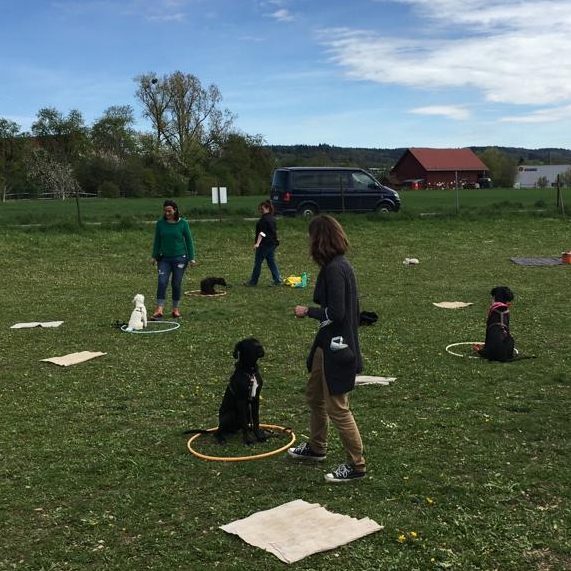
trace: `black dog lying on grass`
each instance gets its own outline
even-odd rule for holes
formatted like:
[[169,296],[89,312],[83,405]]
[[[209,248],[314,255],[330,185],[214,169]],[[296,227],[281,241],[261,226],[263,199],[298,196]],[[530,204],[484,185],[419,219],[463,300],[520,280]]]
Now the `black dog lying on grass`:
[[514,359],[514,340],[510,332],[510,304],[514,297],[512,291],[506,286],[498,286],[491,289],[492,302],[489,309],[487,318],[485,342],[483,347],[476,347],[478,354],[482,357],[492,361],[508,362]]
[[[219,423],[214,435],[219,443],[224,443],[227,436],[235,433],[241,430],[244,443],[251,444],[255,441],[262,442],[268,438],[268,433],[259,427],[259,402],[263,381],[256,362],[265,355],[264,349],[260,342],[253,338],[246,338],[236,344],[234,350],[233,355],[236,360],[235,368],[227,386],[219,411]],[[185,434],[194,433],[207,433],[205,429],[192,429],[185,431]]]
[[202,295],[216,295],[218,292],[214,288],[215,285],[219,285],[225,287],[227,286],[225,279],[220,277],[209,277],[204,279],[200,283],[200,290]]

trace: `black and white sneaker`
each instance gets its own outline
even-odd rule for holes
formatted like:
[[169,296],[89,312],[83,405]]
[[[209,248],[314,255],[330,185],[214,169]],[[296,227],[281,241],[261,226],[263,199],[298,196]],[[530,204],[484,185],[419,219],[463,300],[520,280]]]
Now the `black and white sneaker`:
[[295,447],[289,448],[287,453],[292,457],[298,459],[307,460],[311,460],[315,461],[320,462],[326,459],[326,454],[318,454],[312,451],[308,444],[304,442]]
[[354,467],[348,464],[342,464],[336,468],[329,473],[325,474],[325,479],[327,482],[334,483],[346,482],[360,479],[365,478],[366,472],[362,471],[356,471]]

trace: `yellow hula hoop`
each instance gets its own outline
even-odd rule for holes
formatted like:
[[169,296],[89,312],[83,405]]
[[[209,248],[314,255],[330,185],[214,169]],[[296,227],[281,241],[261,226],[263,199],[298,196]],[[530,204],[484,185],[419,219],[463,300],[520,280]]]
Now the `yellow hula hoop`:
[[[213,461],[232,462],[248,461],[261,459],[273,456],[285,451],[287,449],[295,442],[296,437],[291,429],[275,425],[267,424],[259,424],[260,428],[278,430],[286,434],[291,434],[291,440],[285,445],[275,450],[250,456],[230,457],[209,456],[198,452],[192,447],[192,443],[203,435],[200,433],[194,435],[187,441],[187,447],[191,454],[203,460]],[[207,432],[213,432],[217,430],[217,427],[209,429]]]
[[218,297],[227,295],[227,291],[226,290],[217,292],[218,293],[212,294],[204,294],[199,290],[192,290],[188,291],[185,291],[184,294],[188,296],[212,297]]

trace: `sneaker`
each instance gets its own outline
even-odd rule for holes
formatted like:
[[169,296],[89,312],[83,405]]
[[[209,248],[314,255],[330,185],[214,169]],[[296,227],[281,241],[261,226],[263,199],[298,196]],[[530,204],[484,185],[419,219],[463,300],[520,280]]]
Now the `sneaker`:
[[320,462],[326,459],[326,454],[318,454],[312,451],[308,444],[304,442],[295,447],[289,448],[287,453],[292,457],[298,459],[307,460],[311,460]]
[[326,481],[332,483],[346,482],[359,479],[364,478],[367,472],[361,471],[356,471],[354,467],[348,464],[342,464],[324,476]]

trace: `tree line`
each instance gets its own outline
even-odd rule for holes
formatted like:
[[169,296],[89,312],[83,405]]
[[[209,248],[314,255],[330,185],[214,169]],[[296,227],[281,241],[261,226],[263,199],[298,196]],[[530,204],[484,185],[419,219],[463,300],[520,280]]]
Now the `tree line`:
[[[244,134],[235,128],[235,116],[222,106],[222,96],[216,85],[203,86],[196,76],[177,71],[161,76],[151,72],[137,76],[135,97],[151,127],[151,131],[141,132],[136,129],[135,110],[129,105],[108,107],[91,125],[87,125],[79,109],[65,114],[53,107],[39,109],[29,132],[24,132],[16,122],[0,116],[0,190],[3,198],[51,196],[61,198],[83,194],[104,197],[177,196],[188,194],[209,194],[212,186],[226,186],[233,195],[267,194],[273,169],[278,166],[351,166],[371,169],[380,178],[390,183],[390,169],[407,149],[403,148],[390,149],[350,148],[325,145],[266,145],[262,135]],[[571,151],[564,149],[527,149],[503,147],[471,147],[487,166],[496,186],[512,187],[517,166],[521,164],[571,164]]]
[[233,114],[221,106],[222,97],[216,85],[204,86],[196,76],[178,71],[161,77],[153,73],[143,74],[135,78],[137,87],[135,95],[151,125],[151,132],[141,132],[135,129],[135,110],[130,106],[110,106],[92,125],[87,125],[79,109],[65,114],[51,106],[39,110],[29,132],[23,131],[17,123],[6,118],[0,118],[0,188],[3,196],[52,196],[63,198],[85,194],[106,197],[171,196],[189,194],[209,194],[212,186],[223,185],[230,188],[233,194],[265,194],[274,164],[272,152],[265,146],[262,136],[245,134],[235,128]]

